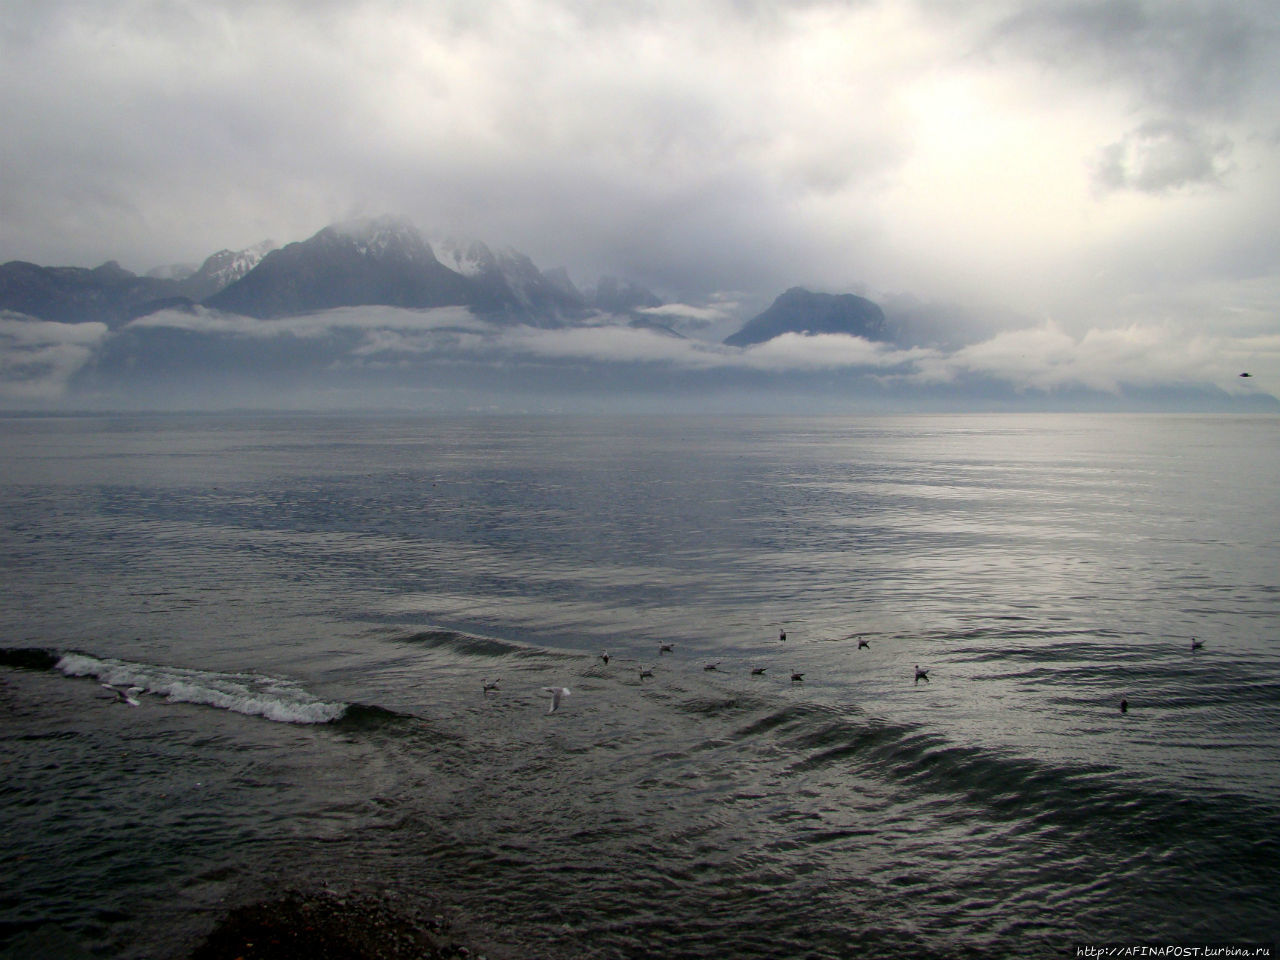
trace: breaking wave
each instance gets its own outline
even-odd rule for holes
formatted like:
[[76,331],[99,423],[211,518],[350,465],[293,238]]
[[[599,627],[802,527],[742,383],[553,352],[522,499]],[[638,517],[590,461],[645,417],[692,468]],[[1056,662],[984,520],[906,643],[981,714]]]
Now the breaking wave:
[[167,702],[203,705],[283,723],[306,724],[325,724],[341,719],[351,707],[347,703],[324,701],[311,694],[295,681],[256,673],[224,673],[103,658],[75,651],[61,652],[36,648],[0,649],[0,664],[19,668],[52,670],[70,677],[91,677],[114,686],[139,688],[143,694],[164,698]]

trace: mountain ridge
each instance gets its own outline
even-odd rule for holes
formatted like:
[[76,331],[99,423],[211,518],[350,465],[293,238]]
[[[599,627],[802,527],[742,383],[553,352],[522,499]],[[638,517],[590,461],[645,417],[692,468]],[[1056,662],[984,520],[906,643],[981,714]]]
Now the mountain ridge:
[[438,252],[409,221],[392,215],[330,224],[306,239],[279,247],[270,239],[240,251],[222,250],[208,256],[197,270],[176,266],[157,268],[140,277],[110,261],[96,268],[46,267],[19,260],[0,265],[0,309],[42,320],[74,323],[100,320],[113,330],[154,310],[208,308],[263,320],[344,307],[377,305],[410,308],[461,306],[491,320],[549,327],[589,320],[595,311],[633,315],[663,301],[638,284],[605,277],[586,295],[574,285],[563,267],[543,272],[528,256],[508,246],[495,250],[481,241],[438,240]]
[[[112,331],[158,310],[193,310],[201,306],[221,312],[265,320],[360,306],[386,306],[408,309],[460,307],[491,322],[546,328],[590,322],[599,315],[626,319],[629,325],[677,336],[673,328],[647,313],[663,301],[643,286],[616,276],[603,276],[593,285],[579,290],[563,267],[543,271],[528,256],[511,247],[492,248],[481,240],[448,238],[430,241],[406,218],[388,215],[332,223],[309,237],[280,247],[268,240],[240,251],[221,250],[208,256],[197,270],[159,269],[141,278],[111,260],[96,268],[44,267],[18,260],[0,266],[0,309],[32,318],[65,322],[102,321]],[[785,334],[842,334],[879,342],[892,341],[890,326],[879,304],[853,294],[816,293],[794,285],[722,342],[730,347],[748,347]]]

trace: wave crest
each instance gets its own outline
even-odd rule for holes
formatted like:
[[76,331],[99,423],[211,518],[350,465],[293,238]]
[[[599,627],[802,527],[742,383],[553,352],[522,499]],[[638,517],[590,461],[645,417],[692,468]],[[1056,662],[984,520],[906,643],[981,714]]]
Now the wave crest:
[[343,717],[348,704],[319,700],[293,681],[254,673],[224,673],[153,665],[75,653],[63,653],[53,668],[69,677],[89,676],[114,685],[140,687],[145,693],[166,698],[169,702],[200,704],[283,723],[320,724],[332,722]]

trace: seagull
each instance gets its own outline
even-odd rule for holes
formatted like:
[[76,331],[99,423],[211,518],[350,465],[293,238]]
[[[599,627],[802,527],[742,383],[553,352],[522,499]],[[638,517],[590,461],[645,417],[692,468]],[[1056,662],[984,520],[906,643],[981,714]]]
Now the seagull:
[[915,682],[917,683],[922,679],[928,682],[928,670],[923,670],[917,664],[915,667]]
[[499,680],[490,681],[486,678],[482,680],[482,690],[487,695],[490,691],[499,691]]
[[543,693],[547,694],[552,698],[548,714],[554,713],[559,707],[563,698],[569,696],[571,692],[569,688],[559,687],[547,687],[542,689]]
[[1128,704],[1127,699],[1122,699],[1120,703],[1120,709],[1121,713],[1127,713],[1128,709]]
[[610,657],[609,653],[603,650],[600,656],[605,666],[609,663]]
[[718,661],[711,662],[704,665],[704,671],[716,671],[718,668],[718,666],[721,661],[717,660]]
[[659,651],[660,655],[673,652],[674,644],[670,643],[661,643]]
[[802,681],[804,674],[799,672],[791,672],[791,680],[794,682]]
[[127,691],[106,683],[100,683],[102,687],[112,692],[115,698],[115,702],[122,703],[132,707],[137,707],[141,705],[136,698],[136,694],[142,692],[144,688],[137,686],[130,686]]
[[781,630],[779,636],[779,641],[786,641],[787,637],[785,630]]
[[762,667],[754,667],[751,671],[751,675],[762,675],[766,672],[766,668]]
[[1203,647],[1203,641],[1197,639],[1193,637],[1191,640],[1191,649],[1194,653],[1194,651]]
[[857,647],[859,649],[869,649],[869,642],[865,639],[859,639]]
[[654,674],[652,668],[643,668],[639,668],[639,677],[642,681],[646,678],[653,678]]
[[1243,372],[1239,374],[1239,377],[1244,378],[1251,378],[1252,374],[1248,372]]

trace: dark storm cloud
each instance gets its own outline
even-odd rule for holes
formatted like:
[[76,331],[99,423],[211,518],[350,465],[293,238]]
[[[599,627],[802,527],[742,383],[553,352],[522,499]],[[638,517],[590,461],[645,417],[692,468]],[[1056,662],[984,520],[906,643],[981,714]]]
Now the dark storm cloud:
[[1146,102],[1163,111],[1175,110],[1202,116],[1230,115],[1269,89],[1276,76],[1274,50],[1280,23],[1280,8],[1269,0],[1244,0],[1240,2],[1165,2],[1161,0],[1049,0],[1024,4],[998,21],[987,36],[992,45],[1015,47],[1060,70],[1087,74],[1098,81],[1132,85]]
[[1280,6],[1267,0],[1167,3],[1154,0],[1049,0],[1005,8],[983,35],[980,46],[998,56],[1012,51],[1067,76],[1075,76],[1120,95],[1143,120],[1097,149],[1092,165],[1093,182],[1098,191],[1134,190],[1155,195],[1198,184],[1222,184],[1234,146],[1233,139],[1262,137],[1280,79],[1276,50],[1280,37]]
[[[243,246],[268,236],[303,237],[336,218],[395,211],[427,226],[515,244],[548,265],[587,261],[582,269],[638,272],[641,281],[690,288],[723,288],[734,270],[757,273],[803,242],[805,227],[793,208],[797,192],[831,192],[879,171],[902,154],[902,138],[869,125],[835,124],[793,79],[785,44],[802,41],[810,26],[792,17],[845,4],[713,4],[674,16],[671,4],[530,3],[399,5],[73,3],[21,4],[11,23],[0,77],[8,90],[0,115],[12,135],[1,148],[10,182],[24,186],[4,198],[9,228],[0,227],[0,246],[12,256],[93,265],[111,255],[142,271],[173,246],[156,238],[188,232],[171,259],[198,259],[219,246]],[[832,85],[830,106],[868,112]]]
[[1156,194],[1190,186],[1220,184],[1231,153],[1231,142],[1225,138],[1211,140],[1188,124],[1178,121],[1152,121],[1142,125],[1117,142],[1102,148],[1094,170],[1095,185],[1102,191],[1129,189]]

